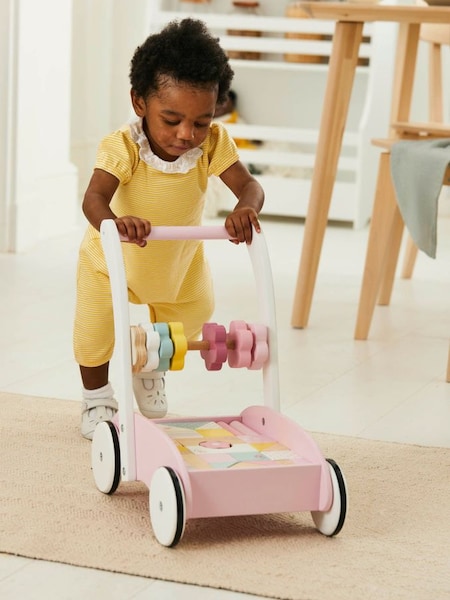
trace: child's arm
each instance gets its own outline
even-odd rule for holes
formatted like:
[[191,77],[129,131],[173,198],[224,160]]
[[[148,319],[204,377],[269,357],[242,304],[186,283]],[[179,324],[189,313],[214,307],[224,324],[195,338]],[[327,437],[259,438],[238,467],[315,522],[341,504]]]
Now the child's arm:
[[264,192],[261,186],[240,161],[238,161],[221,174],[220,178],[234,194],[238,198],[238,202],[231,213],[227,217],[225,223],[225,227],[235,243],[240,243],[242,242],[251,243],[252,237],[252,226],[258,233],[261,230],[257,215],[260,211],[264,202]]
[[86,217],[92,226],[99,230],[102,220],[107,219],[113,219],[121,235],[128,237],[129,241],[143,247],[147,244],[145,238],[149,235],[151,228],[149,221],[132,216],[117,217],[112,211],[110,207],[111,200],[119,184],[119,180],[111,174],[100,169],[95,169],[90,181],[84,197],[82,208]]

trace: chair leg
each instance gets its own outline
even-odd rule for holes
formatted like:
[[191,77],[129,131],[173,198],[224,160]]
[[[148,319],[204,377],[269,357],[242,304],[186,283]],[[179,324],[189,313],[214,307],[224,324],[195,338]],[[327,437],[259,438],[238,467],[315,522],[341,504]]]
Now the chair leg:
[[366,340],[368,335],[381,282],[385,272],[388,251],[392,246],[391,240],[393,227],[399,214],[390,173],[390,153],[382,153],[380,156],[378,177],[372,217],[370,226],[367,250],[354,337],[358,340]]
[[401,275],[402,278],[407,279],[411,279],[413,272],[418,252],[418,248],[410,236],[408,235],[405,251],[405,253]]
[[386,261],[384,273],[381,284],[377,303],[379,305],[386,306],[390,304],[391,297],[400,250],[404,227],[404,223],[400,213],[396,199],[395,200],[395,212],[393,215],[389,240],[389,245],[386,250]]
[[443,74],[441,45],[433,42],[434,43],[430,43],[428,60],[429,76],[429,90],[428,94],[429,102],[429,117],[431,122],[444,122],[443,81]]

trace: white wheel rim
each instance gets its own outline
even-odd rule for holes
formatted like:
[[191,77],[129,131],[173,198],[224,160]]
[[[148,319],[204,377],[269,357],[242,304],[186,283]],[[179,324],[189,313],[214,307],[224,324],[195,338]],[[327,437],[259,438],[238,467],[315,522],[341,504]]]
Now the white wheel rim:
[[[334,469],[331,464],[327,463],[330,473],[332,488],[332,504],[329,510],[325,512],[317,511],[312,511],[311,514],[314,522],[318,530],[323,534],[327,536],[333,536],[337,531],[342,518],[346,516],[341,513],[343,512],[341,492],[337,476]],[[347,510],[348,502],[348,498],[346,492],[346,485],[343,473],[341,472],[344,486],[345,500],[345,511]]]
[[179,541],[184,531],[185,519],[185,501],[183,488],[180,481],[178,480],[181,499],[177,495],[174,482],[168,469],[164,467],[160,467],[154,473],[151,480],[149,501],[150,517],[154,534],[160,544],[167,546],[173,545],[174,541]]
[[96,426],[92,442],[91,455],[91,461],[93,474],[96,485],[99,490],[104,493],[109,493],[113,486],[116,474],[116,461],[114,441],[112,435],[108,422],[101,422]]

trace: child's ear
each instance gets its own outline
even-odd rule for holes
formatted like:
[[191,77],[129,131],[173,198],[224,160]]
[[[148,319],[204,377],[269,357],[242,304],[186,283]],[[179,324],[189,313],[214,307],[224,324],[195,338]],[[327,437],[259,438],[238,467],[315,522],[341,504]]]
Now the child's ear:
[[138,96],[135,90],[131,89],[130,92],[131,100],[133,108],[137,116],[141,118],[145,116],[145,109],[146,107],[144,99],[142,97]]

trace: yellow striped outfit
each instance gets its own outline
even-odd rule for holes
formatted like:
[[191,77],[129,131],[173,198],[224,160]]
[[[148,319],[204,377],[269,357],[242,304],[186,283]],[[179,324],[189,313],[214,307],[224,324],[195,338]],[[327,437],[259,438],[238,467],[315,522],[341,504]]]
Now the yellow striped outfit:
[[[142,159],[144,149],[133,139],[130,126],[126,126],[105,138],[100,145],[95,166],[114,175],[120,182],[110,206],[117,216],[133,215],[149,220],[152,225],[200,225],[209,175],[218,176],[238,160],[236,146],[222,125],[214,122],[210,127],[207,137],[200,147],[203,152],[192,168],[186,172],[170,172],[175,163],[166,162],[168,172],[164,172]],[[150,241],[144,249],[134,244],[122,244],[130,302],[149,305],[151,322],[182,321],[188,338],[196,337],[213,312],[214,302],[211,277],[201,241]],[[94,367],[108,362],[112,355],[114,343],[113,315],[109,280],[98,231],[89,225],[81,245],[77,275],[77,297],[74,330],[74,351],[77,362],[83,366]]]

